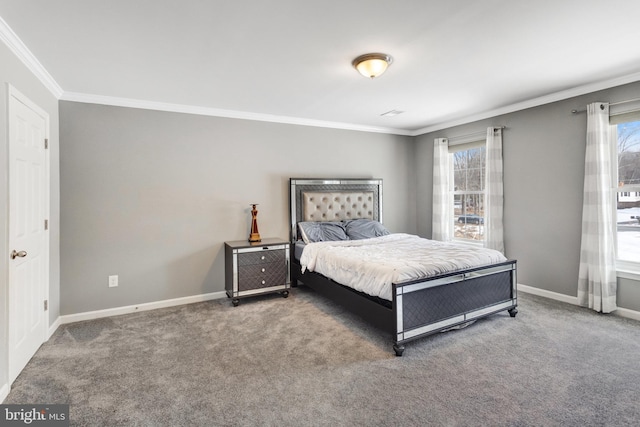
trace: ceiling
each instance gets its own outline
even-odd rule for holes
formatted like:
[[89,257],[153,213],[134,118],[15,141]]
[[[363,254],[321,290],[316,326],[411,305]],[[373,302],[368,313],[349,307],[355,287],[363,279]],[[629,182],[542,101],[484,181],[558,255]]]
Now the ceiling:
[[[144,107],[261,120],[415,135],[465,122],[549,102],[640,79],[640,3],[636,0],[367,0],[271,0],[180,0],[0,0],[0,39],[14,38],[23,55],[37,58],[32,67],[41,68],[62,99]],[[351,65],[352,58],[367,52],[385,52],[395,59],[385,74],[374,80],[363,78]],[[405,112],[392,117],[380,115],[392,109]]]

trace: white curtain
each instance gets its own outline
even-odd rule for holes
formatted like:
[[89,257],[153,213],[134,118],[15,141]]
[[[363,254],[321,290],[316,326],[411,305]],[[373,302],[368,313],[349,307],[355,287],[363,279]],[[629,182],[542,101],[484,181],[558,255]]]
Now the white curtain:
[[502,129],[490,127],[487,130],[486,148],[485,205],[485,230],[484,239],[485,247],[497,250],[504,253],[503,227],[503,170],[502,147]]
[[615,247],[614,238],[615,229],[613,189],[615,185],[612,178],[612,151],[617,141],[612,140],[616,133],[611,132],[609,121],[609,106],[606,102],[587,105],[587,126],[582,224],[582,234],[578,286],[578,301],[580,305],[591,308],[599,312],[607,313],[616,310],[616,294]]
[[449,241],[452,239],[452,211],[453,204],[451,199],[450,186],[450,164],[448,146],[448,140],[444,138],[436,138],[434,142],[433,203],[432,228],[432,240]]

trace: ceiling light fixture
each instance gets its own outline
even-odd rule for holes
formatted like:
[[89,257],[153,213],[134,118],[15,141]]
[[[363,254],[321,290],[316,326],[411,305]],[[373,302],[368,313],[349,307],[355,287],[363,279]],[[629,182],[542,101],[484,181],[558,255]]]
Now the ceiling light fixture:
[[381,53],[369,53],[357,57],[352,61],[352,65],[364,76],[372,79],[379,76],[385,72],[389,65],[393,62],[393,58],[389,55]]

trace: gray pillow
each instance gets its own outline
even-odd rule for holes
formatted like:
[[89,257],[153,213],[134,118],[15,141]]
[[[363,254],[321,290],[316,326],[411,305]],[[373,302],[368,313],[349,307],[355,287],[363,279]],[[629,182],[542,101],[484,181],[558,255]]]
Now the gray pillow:
[[350,220],[344,221],[346,233],[349,239],[354,240],[364,239],[383,236],[391,233],[378,221],[367,219],[357,219],[355,220]]
[[300,222],[298,225],[302,239],[305,243],[309,243],[325,241],[329,241],[350,240],[346,233],[344,224],[341,222]]

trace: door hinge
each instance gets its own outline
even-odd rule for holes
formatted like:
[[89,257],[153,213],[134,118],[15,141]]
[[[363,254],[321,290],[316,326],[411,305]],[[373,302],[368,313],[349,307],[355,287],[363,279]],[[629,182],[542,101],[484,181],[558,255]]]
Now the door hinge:
[[48,138],[45,138],[44,141],[44,148],[47,149],[48,149]]
[[49,224],[48,219],[45,219],[44,222],[44,230],[48,230],[49,226]]
[[48,300],[44,300],[44,311],[47,311],[48,309]]

